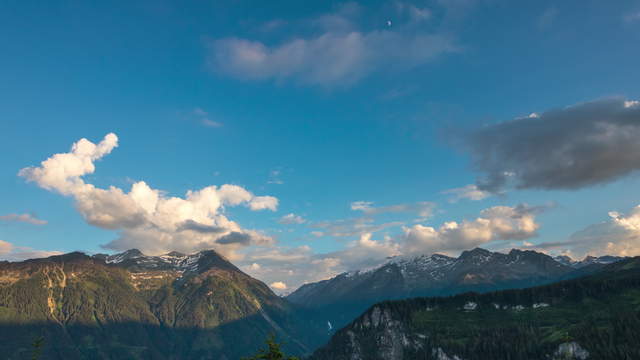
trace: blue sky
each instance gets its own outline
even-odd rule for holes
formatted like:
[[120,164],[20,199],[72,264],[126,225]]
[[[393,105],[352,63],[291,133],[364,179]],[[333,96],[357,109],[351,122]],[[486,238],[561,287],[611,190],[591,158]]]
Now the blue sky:
[[[474,245],[497,249],[523,247],[578,256],[606,253],[637,254],[640,214],[636,214],[639,163],[633,138],[638,122],[640,31],[640,1],[570,1],[442,0],[438,1],[313,2],[277,1],[265,5],[254,1],[144,1],[99,3],[9,1],[0,5],[0,78],[0,135],[0,189],[0,256],[13,260],[60,251],[112,252],[135,246],[152,253],[175,249],[187,252],[213,247],[281,292],[347,270],[370,266],[387,256],[439,252],[454,254]],[[141,181],[164,200],[215,185],[209,196],[222,203],[205,214],[165,213],[172,221],[136,208],[130,213],[139,223],[105,217],[126,213],[132,184]],[[43,172],[21,171],[59,153],[67,153],[82,137],[97,145],[111,132],[119,138],[107,154],[84,155],[96,169],[58,182]],[[449,189],[478,186],[474,199],[456,199]],[[79,179],[93,190],[62,188]],[[219,192],[223,184],[235,184],[233,198]],[[263,208],[257,205],[265,195],[278,200]],[[486,180],[492,176],[506,181],[497,185]],[[109,190],[110,186],[121,189],[124,198]]]

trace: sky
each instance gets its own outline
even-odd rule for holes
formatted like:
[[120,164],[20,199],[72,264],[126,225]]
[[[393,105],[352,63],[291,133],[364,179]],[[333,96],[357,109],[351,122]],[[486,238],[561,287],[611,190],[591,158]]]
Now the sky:
[[453,256],[476,246],[498,251],[521,248],[581,258],[587,255],[640,255],[640,177],[640,70],[640,1],[554,1],[461,0],[344,2],[338,1],[181,1],[43,2],[9,0],[0,3],[0,197],[0,259],[14,261],[66,252],[115,253],[136,247],[147,254],[214,249],[280,293],[290,292],[304,283],[379,264],[389,257],[441,253]]

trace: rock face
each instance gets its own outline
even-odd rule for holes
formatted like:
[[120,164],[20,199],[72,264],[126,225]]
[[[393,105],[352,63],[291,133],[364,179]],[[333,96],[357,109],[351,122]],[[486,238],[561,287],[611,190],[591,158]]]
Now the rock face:
[[553,355],[553,360],[585,360],[589,358],[589,352],[581,347],[577,342],[567,342],[559,345],[557,350]]
[[312,310],[315,317],[313,321],[324,324],[329,321],[337,328],[342,327],[373,304],[382,300],[399,299],[421,296],[444,296],[470,291],[483,292],[511,288],[520,288],[548,283],[582,274],[582,270],[568,264],[560,262],[548,255],[532,251],[513,250],[506,254],[477,248],[463,253],[457,258],[438,254],[421,256],[410,258],[393,258],[381,266],[373,269],[342,274],[328,280],[304,285],[286,297],[293,303]]
[[92,257],[78,253],[13,263],[0,262],[0,349],[0,353],[12,359],[31,358],[30,345],[36,337],[44,336],[44,359],[110,359],[115,358],[148,359],[236,359],[257,349],[268,334],[273,333],[286,341],[289,351],[300,354],[309,350],[296,336],[301,323],[297,321],[290,305],[271,291],[265,284],[247,275],[214,251],[205,251],[191,255],[172,253],[160,256],[146,256],[136,249],[112,256],[98,255]]

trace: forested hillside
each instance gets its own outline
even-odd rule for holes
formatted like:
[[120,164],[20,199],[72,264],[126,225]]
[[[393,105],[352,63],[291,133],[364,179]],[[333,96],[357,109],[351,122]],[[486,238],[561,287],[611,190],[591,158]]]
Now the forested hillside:
[[506,359],[514,360],[545,359],[640,359],[640,258],[636,257],[606,266],[601,272],[585,277],[527,289],[507,290],[483,294],[470,293],[449,297],[423,298],[379,303],[335,335],[327,345],[314,353],[312,359],[386,359],[463,359],[467,360]]
[[115,256],[88,256],[78,253],[16,263],[0,262],[0,353],[3,359],[30,359],[34,340],[43,337],[43,359],[234,359],[253,353],[270,333],[284,340],[286,350],[298,355],[308,351],[303,338],[308,329],[299,331],[302,326],[288,303],[276,295],[263,283],[250,277],[213,251],[207,251],[187,256],[175,253],[157,257],[145,256],[135,250]]
[[605,264],[617,261],[623,258],[607,256],[598,258],[588,257],[581,261],[574,261],[567,257],[553,258],[545,253],[513,249],[509,253],[493,252],[479,248],[465,251],[457,258],[436,254],[411,257],[392,258],[386,263],[376,268],[344,273],[331,279],[304,285],[288,296],[287,300],[308,310],[311,323],[318,327],[326,325],[328,321],[337,329],[345,326],[372,305],[381,301],[427,296],[448,296],[471,291],[480,292],[529,287],[581,276],[598,270]]

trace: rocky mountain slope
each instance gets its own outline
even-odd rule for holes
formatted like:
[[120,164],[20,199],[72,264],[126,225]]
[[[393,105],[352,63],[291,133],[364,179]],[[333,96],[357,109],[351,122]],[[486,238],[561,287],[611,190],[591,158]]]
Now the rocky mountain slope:
[[456,294],[468,291],[484,292],[502,289],[529,287],[578,276],[595,271],[606,264],[621,259],[616,257],[588,258],[581,262],[574,261],[569,258],[555,259],[545,254],[533,251],[512,250],[507,254],[477,248],[463,253],[456,258],[438,254],[417,256],[413,258],[393,258],[383,265],[377,268],[341,274],[331,279],[314,283],[306,284],[286,297],[293,303],[312,310],[313,322],[320,324],[331,323],[333,328],[341,328],[373,304],[383,300],[407,298],[421,296],[439,296]]
[[256,350],[267,335],[273,333],[285,341],[289,352],[301,354],[309,350],[300,334],[307,333],[296,328],[303,325],[287,302],[273,293],[265,284],[245,274],[213,250],[191,255],[172,253],[160,256],[146,256],[135,249],[114,256],[100,255],[90,257],[81,253],[75,253],[13,263],[0,261],[0,354],[9,359],[25,359],[31,357],[31,342],[40,336],[44,337],[44,359],[237,359]]
[[614,359],[640,359],[640,346],[637,341],[640,337],[640,256],[609,264],[596,274],[543,286],[525,289],[507,290],[483,294],[468,293],[451,297],[420,298],[385,302],[376,304],[350,324],[336,333],[328,344],[314,353],[312,360],[370,360],[422,359],[426,360],[543,359],[557,360]]

